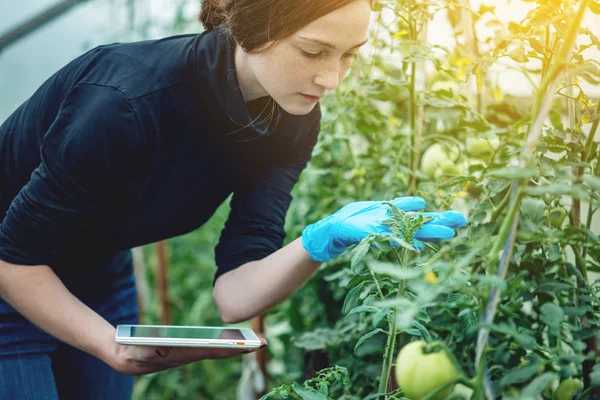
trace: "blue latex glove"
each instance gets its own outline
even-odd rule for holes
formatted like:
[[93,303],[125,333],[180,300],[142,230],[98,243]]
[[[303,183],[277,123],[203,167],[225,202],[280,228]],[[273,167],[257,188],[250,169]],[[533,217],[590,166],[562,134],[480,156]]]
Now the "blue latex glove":
[[[370,234],[380,234],[391,233],[390,229],[381,222],[391,217],[390,205],[384,205],[382,201],[361,201],[348,204],[335,213],[313,224],[307,226],[302,233],[303,246],[314,261],[323,262],[333,258],[342,253],[349,247],[359,243]],[[461,213],[454,211],[438,212],[422,213],[422,215],[434,218],[416,231],[414,239],[418,241],[433,242],[451,238],[455,235],[454,228],[458,228],[466,225],[467,220]],[[390,202],[405,212],[423,210],[426,204],[422,198],[416,197],[399,197]]]

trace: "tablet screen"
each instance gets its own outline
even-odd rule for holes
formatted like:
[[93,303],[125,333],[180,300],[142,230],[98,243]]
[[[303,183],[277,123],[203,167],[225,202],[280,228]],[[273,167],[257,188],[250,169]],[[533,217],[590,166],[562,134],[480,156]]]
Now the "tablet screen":
[[238,329],[218,328],[200,328],[178,327],[158,327],[136,326],[131,328],[131,337],[158,338],[176,338],[199,339],[223,339],[244,340],[246,339]]

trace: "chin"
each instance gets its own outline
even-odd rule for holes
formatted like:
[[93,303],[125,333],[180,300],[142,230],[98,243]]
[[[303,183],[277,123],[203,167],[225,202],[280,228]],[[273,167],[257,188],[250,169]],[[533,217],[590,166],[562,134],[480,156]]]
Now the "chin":
[[291,104],[287,104],[284,102],[278,102],[281,108],[290,114],[300,116],[309,114],[313,110],[317,103],[311,104],[297,104],[299,103]]

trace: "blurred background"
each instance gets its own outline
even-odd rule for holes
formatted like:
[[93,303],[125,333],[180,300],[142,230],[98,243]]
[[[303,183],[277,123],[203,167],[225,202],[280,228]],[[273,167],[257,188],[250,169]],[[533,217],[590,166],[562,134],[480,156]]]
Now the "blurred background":
[[[5,34],[52,7],[63,4],[72,5],[53,19],[10,43],[0,45],[0,123],[19,105],[48,77],[60,67],[86,50],[101,44],[148,39],[186,32],[200,32],[202,28],[195,18],[200,9],[200,0],[25,0],[15,1],[3,0],[0,6],[0,35]],[[503,21],[517,21],[525,16],[528,10],[536,7],[533,2],[499,0],[484,3],[497,5],[496,14]],[[428,37],[431,44],[454,46],[451,26],[443,15],[438,14],[430,24]],[[518,72],[504,72],[500,83],[505,91],[517,94],[529,94],[527,82]],[[600,24],[591,22],[595,15],[588,13],[583,25],[590,28],[596,35],[600,34]],[[597,49],[589,49],[595,51],[596,59],[600,59]],[[480,2],[475,1],[471,4],[476,8]]]

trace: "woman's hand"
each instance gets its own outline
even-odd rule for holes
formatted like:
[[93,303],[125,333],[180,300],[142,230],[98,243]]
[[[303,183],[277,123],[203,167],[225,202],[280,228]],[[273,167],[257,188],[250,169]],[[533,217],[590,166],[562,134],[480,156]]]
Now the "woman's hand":
[[[115,343],[112,356],[109,364],[114,369],[124,374],[137,376],[152,373],[187,364],[204,359],[224,359],[239,356],[245,353],[249,353],[257,351],[259,349],[231,349],[209,348],[173,347],[140,346],[132,345],[123,345]],[[262,347],[266,346],[267,342],[261,337]]]
[[[302,234],[302,240],[303,246],[314,261],[323,262],[335,257],[343,252],[349,247],[359,243],[370,234],[392,233],[390,229],[382,222],[391,217],[388,206],[381,201],[361,201],[348,204],[335,213],[305,228]],[[435,242],[451,238],[455,235],[454,229],[466,226],[467,220],[461,213],[454,211],[437,212],[420,213],[432,219],[417,230],[414,238],[416,241]],[[425,208],[425,201],[418,197],[397,197],[390,202],[405,212],[417,212]]]

